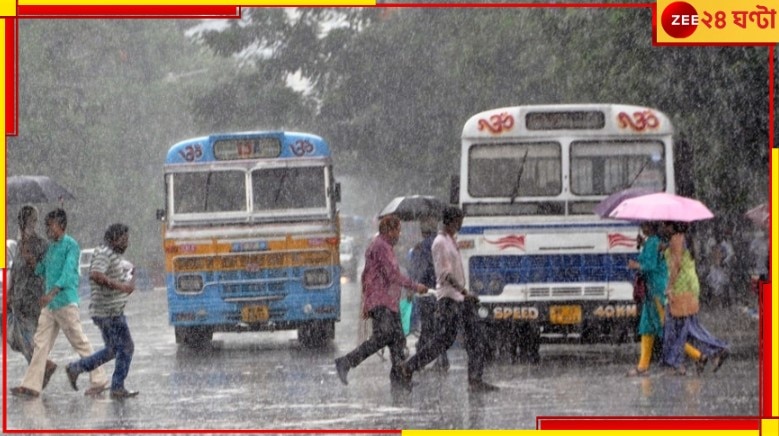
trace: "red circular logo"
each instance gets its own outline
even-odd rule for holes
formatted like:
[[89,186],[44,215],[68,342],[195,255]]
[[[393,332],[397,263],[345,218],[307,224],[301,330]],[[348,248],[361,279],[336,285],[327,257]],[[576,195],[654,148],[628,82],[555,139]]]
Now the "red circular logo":
[[676,38],[686,38],[693,34],[698,25],[698,15],[696,9],[690,4],[683,2],[675,2],[668,5],[664,10],[661,17],[662,27],[669,36]]

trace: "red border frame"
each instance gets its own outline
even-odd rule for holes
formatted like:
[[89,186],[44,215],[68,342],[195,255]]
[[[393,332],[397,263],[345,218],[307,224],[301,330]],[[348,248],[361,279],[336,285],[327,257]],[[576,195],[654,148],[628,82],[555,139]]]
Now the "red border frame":
[[[772,290],[769,283],[762,283],[760,296],[759,355],[759,416],[753,417],[537,417],[536,429],[548,430],[761,430],[760,418],[771,418],[772,396],[772,357],[771,348],[773,336],[770,312],[772,305]],[[53,6],[17,6],[17,17],[5,18],[6,80],[5,84],[6,100],[6,135],[15,136],[18,132],[17,106],[18,102],[18,19],[67,18],[188,18],[192,19],[219,18],[240,18],[242,9],[238,6]],[[769,85],[769,177],[771,162],[770,155],[774,138],[774,57],[775,44],[760,43],[718,44],[657,44],[656,3],[621,4],[564,3],[560,4],[478,4],[466,3],[462,4],[385,4],[377,7],[400,8],[426,7],[493,8],[519,7],[528,8],[652,8],[652,36],[654,45],[663,46],[693,45],[698,46],[768,46]],[[136,430],[129,433],[153,434],[193,434],[280,433],[275,430]],[[330,433],[402,434],[401,430],[344,430],[288,430],[283,433]],[[3,407],[3,433],[52,433],[46,430],[7,430],[7,408]],[[54,433],[101,433],[128,433],[124,430],[104,430],[56,430]],[[3,405],[7,404],[7,381],[3,379]],[[769,179],[769,199],[772,187]],[[3,347],[7,341],[3,334]],[[771,230],[769,225],[769,243]],[[5,319],[5,307],[2,311]]]

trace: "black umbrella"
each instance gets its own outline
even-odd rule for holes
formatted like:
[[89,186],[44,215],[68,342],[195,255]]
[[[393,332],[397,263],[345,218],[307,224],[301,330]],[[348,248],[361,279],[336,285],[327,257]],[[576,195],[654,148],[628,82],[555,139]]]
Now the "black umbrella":
[[423,218],[430,217],[440,218],[447,204],[433,196],[415,195],[410,196],[404,196],[395,198],[383,208],[379,215],[381,217],[392,214],[404,221],[411,221]]
[[58,202],[75,199],[73,195],[64,188],[46,176],[12,176],[7,178],[6,184],[7,198],[7,204],[40,203],[49,203]]

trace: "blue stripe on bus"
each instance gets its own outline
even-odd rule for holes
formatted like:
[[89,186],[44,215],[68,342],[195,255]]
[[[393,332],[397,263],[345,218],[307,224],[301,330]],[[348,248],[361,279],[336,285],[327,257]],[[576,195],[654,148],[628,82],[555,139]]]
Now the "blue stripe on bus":
[[[636,259],[636,254],[621,253],[619,254],[586,254],[499,256],[475,256],[470,258],[469,262],[470,282],[481,281],[486,284],[491,282],[500,281],[503,285],[512,284],[542,283],[613,282],[632,282],[634,274],[633,270],[628,270],[627,265],[629,259]],[[501,285],[496,289],[502,289]]]

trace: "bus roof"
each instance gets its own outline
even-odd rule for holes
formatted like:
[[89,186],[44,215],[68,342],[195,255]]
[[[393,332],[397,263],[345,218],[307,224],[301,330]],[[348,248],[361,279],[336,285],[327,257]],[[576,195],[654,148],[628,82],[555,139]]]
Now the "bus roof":
[[463,127],[462,138],[467,139],[542,136],[558,136],[564,132],[586,135],[669,135],[673,133],[673,128],[669,118],[661,112],[655,109],[639,106],[615,104],[549,104],[506,107],[488,110],[472,116]]
[[[328,143],[322,138],[316,135],[306,133],[285,131],[249,131],[245,132],[220,133],[188,139],[174,144],[168,151],[165,164],[184,164],[248,159],[277,158],[330,157],[330,151]],[[214,145],[219,143],[219,149]]]

